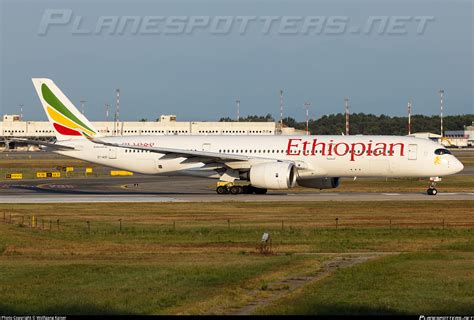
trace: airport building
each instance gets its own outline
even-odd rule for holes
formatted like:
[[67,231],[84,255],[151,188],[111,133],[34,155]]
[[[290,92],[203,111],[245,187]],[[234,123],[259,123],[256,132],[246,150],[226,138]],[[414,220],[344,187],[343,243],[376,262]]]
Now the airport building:
[[446,131],[445,134],[445,138],[448,139],[451,144],[462,147],[473,146],[474,146],[474,122],[469,126],[465,126],[463,130],[450,131]]
[[[296,135],[305,134],[305,131],[285,126],[281,127],[279,123],[275,122],[208,122],[186,121],[177,121],[176,115],[161,115],[159,121],[148,122],[138,121],[132,122],[128,121],[112,122],[91,122],[94,126],[101,134],[109,136],[120,135],[225,135]],[[3,122],[0,122],[0,131],[1,143],[0,148],[7,149],[5,141],[9,138],[22,138],[47,141],[51,141],[55,139],[53,128],[48,121],[23,121],[19,115],[3,115]],[[8,149],[17,147],[19,145],[9,144]]]
[[433,141],[439,143],[440,139],[441,139],[441,135],[435,133],[427,132],[416,132],[418,133],[413,133],[408,135],[408,136],[418,138],[428,139]]
[[474,147],[474,123],[470,126],[465,126],[463,130],[447,131],[444,132],[444,136],[435,133],[425,132],[421,132],[415,133],[408,135],[415,137],[429,139],[442,144],[447,147],[456,147],[460,148],[465,147]]

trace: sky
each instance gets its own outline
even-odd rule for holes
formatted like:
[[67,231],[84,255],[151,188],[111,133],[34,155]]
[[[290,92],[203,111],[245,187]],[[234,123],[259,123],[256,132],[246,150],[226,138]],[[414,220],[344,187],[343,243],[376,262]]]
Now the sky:
[[[46,120],[31,81],[32,77],[50,77],[77,106],[85,99],[85,116],[96,121],[106,119],[104,103],[115,105],[115,88],[121,88],[120,120],[156,119],[162,114],[176,114],[179,120],[214,120],[224,117],[236,118],[236,99],[240,100],[240,116],[271,113],[277,120],[280,115],[279,90],[284,90],[284,116],[305,120],[304,102],[310,102],[310,118],[344,111],[344,98],[348,97],[351,112],[396,115],[406,115],[407,101],[412,100],[414,114],[439,115],[439,89],[445,89],[445,111],[447,115],[473,113],[473,1],[384,0],[358,1],[261,0],[113,1],[44,1],[0,0],[1,27],[0,34],[0,113],[5,114],[18,114],[21,103],[25,120]],[[244,19],[248,19],[247,25],[242,29]]]

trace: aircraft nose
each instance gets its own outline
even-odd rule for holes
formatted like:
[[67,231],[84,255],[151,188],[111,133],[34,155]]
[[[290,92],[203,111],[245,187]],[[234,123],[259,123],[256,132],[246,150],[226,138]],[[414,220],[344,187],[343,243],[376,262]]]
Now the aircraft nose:
[[461,172],[464,168],[464,165],[457,159],[455,157],[451,163],[451,167],[455,173]]

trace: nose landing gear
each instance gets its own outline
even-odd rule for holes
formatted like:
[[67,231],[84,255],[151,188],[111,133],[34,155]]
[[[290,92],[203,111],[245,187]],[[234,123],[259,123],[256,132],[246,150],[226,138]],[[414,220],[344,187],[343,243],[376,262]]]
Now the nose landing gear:
[[437,195],[438,192],[436,188],[435,188],[437,183],[443,180],[439,177],[430,177],[430,185],[428,189],[427,190],[427,194],[430,195]]

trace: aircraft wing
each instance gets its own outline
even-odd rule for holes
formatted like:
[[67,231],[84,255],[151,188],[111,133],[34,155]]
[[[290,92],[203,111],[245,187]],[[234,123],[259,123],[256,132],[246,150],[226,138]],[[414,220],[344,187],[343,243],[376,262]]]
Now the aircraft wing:
[[9,138],[5,140],[7,140],[13,142],[17,142],[24,143],[32,145],[45,146],[49,148],[51,148],[59,150],[72,150],[76,149],[74,147],[62,145],[55,143],[46,142],[42,141],[25,139],[17,138],[13,138],[11,139]]
[[99,139],[98,138],[88,138],[91,142],[103,145],[122,148],[140,150],[144,150],[150,152],[160,153],[166,155],[163,157],[178,158],[182,157],[187,158],[184,162],[217,162],[221,163],[236,162],[249,162],[253,160],[260,161],[282,161],[276,159],[270,158],[258,157],[241,155],[218,153],[215,152],[199,151],[160,147],[151,147],[133,146],[121,144],[106,142]]

